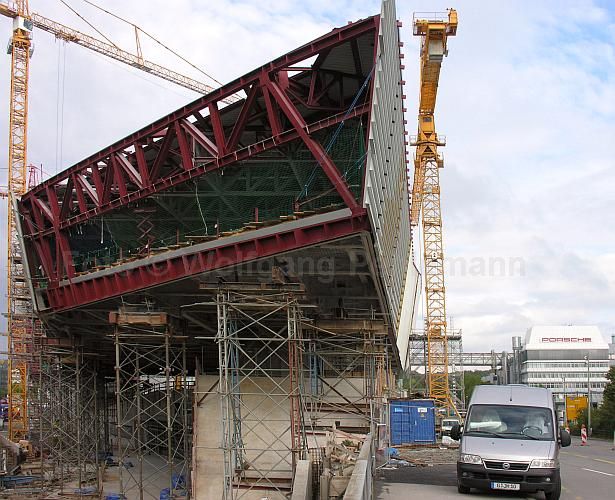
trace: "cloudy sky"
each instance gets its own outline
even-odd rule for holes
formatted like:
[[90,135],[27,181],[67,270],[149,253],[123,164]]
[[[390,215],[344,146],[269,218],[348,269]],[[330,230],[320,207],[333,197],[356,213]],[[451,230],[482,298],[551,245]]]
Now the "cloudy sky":
[[[460,21],[458,35],[449,41],[449,56],[443,65],[436,116],[438,131],[448,137],[442,181],[447,278],[447,307],[455,328],[463,328],[465,351],[508,350],[511,335],[521,334],[533,324],[599,324],[605,337],[615,333],[615,39],[615,5],[607,0],[500,1],[456,0]],[[76,46],[57,41],[47,33],[36,31],[30,90],[29,161],[43,166],[47,176],[65,168],[102,147],[197,97],[191,92],[159,80]],[[268,2],[252,0],[131,0],[97,0],[101,5],[140,25],[220,81],[227,81],[342,24],[379,12],[379,1],[272,0]],[[412,12],[442,10],[452,5],[450,0],[415,1],[397,0],[398,16],[403,23],[410,134],[414,133],[416,98],[418,91],[418,41],[411,32]],[[79,0],[67,0],[117,45],[134,51],[133,29]],[[30,0],[31,10],[93,35],[100,36],[57,0]],[[7,151],[10,56],[0,63],[1,114],[0,151]],[[154,44],[143,39],[144,57],[202,80],[203,76]],[[0,38],[10,39],[11,20],[0,18]],[[6,161],[0,162],[1,184],[6,184]],[[5,234],[5,202],[1,202],[1,232]]]

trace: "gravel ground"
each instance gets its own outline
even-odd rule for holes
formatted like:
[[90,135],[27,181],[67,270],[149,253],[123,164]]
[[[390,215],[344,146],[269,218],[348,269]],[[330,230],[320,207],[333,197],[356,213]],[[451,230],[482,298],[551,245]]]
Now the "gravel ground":
[[398,448],[399,456],[395,457],[409,462],[417,466],[430,466],[452,464],[456,464],[457,458],[459,453],[457,448],[407,448],[402,447]]

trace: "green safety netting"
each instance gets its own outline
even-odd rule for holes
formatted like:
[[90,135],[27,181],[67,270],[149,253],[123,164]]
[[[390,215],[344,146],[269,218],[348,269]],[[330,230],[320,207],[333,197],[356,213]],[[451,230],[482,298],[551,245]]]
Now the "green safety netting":
[[[146,254],[150,251],[180,244],[200,236],[216,236],[226,232],[239,230],[257,219],[262,222],[280,220],[280,216],[286,216],[301,212],[342,208],[343,202],[309,150],[300,140],[287,146],[217,172],[212,172],[184,184],[112,213],[93,219],[70,230],[70,243],[77,272],[89,271],[97,266],[109,265],[123,258]],[[349,119],[340,126],[321,131],[314,136],[325,148],[357,199],[360,197],[366,153],[365,148],[365,128],[359,119]]]

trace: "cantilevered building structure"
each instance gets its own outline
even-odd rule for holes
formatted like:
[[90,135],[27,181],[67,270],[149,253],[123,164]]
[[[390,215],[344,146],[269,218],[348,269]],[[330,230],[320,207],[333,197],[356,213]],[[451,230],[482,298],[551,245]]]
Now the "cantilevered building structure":
[[[156,498],[162,488],[187,489],[197,498],[252,498],[252,490],[269,491],[270,498],[282,498],[291,486],[296,464],[320,450],[318,435],[334,426],[378,435],[378,424],[385,420],[382,403],[394,386],[394,372],[404,367],[419,276],[411,261],[406,140],[400,39],[393,1],[383,1],[382,13],[336,29],[264,65],[97,152],[32,189],[19,202],[20,227],[36,310],[47,331],[29,379],[35,388],[30,436],[59,471],[87,478],[107,452],[120,462],[119,475],[110,487],[129,496],[142,493]],[[51,431],[58,419],[67,423],[61,433]]]

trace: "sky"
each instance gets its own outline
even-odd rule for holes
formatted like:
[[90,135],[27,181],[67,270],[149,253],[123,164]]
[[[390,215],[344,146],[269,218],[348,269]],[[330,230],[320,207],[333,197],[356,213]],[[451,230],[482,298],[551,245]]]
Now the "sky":
[[[419,75],[418,40],[411,32],[413,11],[442,11],[453,5],[459,12],[458,36],[449,39],[449,55],[443,63],[436,112],[436,129],[447,138],[441,175],[448,314],[454,327],[463,329],[465,351],[510,350],[512,335],[523,335],[529,326],[544,324],[597,324],[606,338],[615,333],[615,42],[615,4],[607,0],[421,1],[397,0],[398,17],[402,22],[409,135],[415,133]],[[135,70],[78,46],[59,41],[45,32],[35,31],[30,83],[29,162],[41,165],[47,177],[197,97],[195,93]],[[136,23],[221,82],[228,81],[336,27],[379,12],[380,1],[273,0],[269,2],[250,0],[131,0],[97,0],[103,7]],[[117,45],[134,52],[133,28],[93,8],[82,0],[66,0]],[[30,0],[31,10],[89,34],[101,37],[57,0]],[[208,83],[214,83],[154,43],[141,38],[145,58]],[[7,151],[10,56],[0,59],[0,137],[0,151]],[[0,18],[0,39],[9,40],[12,22]],[[0,231],[6,235],[6,201],[0,201]],[[0,162],[0,184],[6,185],[6,160]],[[0,237],[2,256],[6,253],[5,239]],[[0,294],[5,297],[6,283],[1,281]]]

